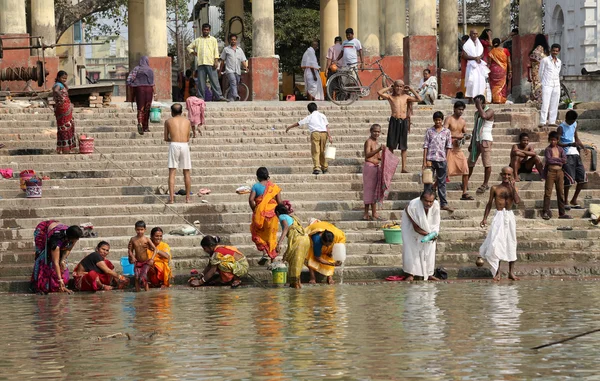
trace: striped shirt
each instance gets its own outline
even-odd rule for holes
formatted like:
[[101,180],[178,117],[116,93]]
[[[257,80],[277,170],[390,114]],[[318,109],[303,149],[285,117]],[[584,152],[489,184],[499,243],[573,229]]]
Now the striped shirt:
[[187,48],[188,53],[192,54],[195,50],[197,54],[197,65],[208,65],[212,66],[215,64],[215,60],[220,58],[219,53],[217,40],[212,36],[205,37],[200,37],[194,40]]

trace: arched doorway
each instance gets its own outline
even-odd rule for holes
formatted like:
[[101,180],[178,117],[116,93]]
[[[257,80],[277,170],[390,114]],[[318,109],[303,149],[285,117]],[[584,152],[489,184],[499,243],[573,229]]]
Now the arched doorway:
[[566,53],[567,52],[564,14],[562,9],[560,5],[556,5],[553,12],[548,35],[549,43],[551,45],[556,43],[561,45],[561,59],[563,62],[563,74],[571,74],[565,72],[568,68],[572,67],[571,62],[569,62],[570,58]]

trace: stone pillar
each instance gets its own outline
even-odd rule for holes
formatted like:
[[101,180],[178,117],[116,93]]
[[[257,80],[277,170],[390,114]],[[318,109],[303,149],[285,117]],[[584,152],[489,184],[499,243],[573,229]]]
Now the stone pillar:
[[326,70],[326,57],[328,49],[333,44],[339,30],[339,13],[338,0],[320,0],[320,65],[322,70]]
[[346,0],[338,0],[338,21],[339,31],[338,35],[345,39],[346,19]]
[[144,25],[145,47],[146,55],[150,57],[167,57],[168,52],[167,33],[167,23],[166,0],[145,0],[144,7]]
[[130,71],[136,66],[137,66],[142,56],[146,54],[145,33],[144,0],[128,0],[128,30],[129,64]]
[[456,0],[439,0],[439,69],[437,75],[440,88],[439,93],[454,97],[459,90],[461,77],[459,67],[457,47],[458,31],[458,24],[456,21],[458,18],[458,4]]
[[385,47],[385,52],[387,56],[403,56],[403,40],[406,34],[406,5],[405,0],[386,0],[385,7],[385,36],[386,40]]
[[2,0],[0,3],[0,34],[27,34],[27,29],[25,5],[25,0]]
[[436,19],[436,0],[409,0],[408,6],[409,10],[409,35],[404,38],[404,81],[407,85],[416,86],[422,77],[422,71],[427,68],[433,73],[437,72],[436,66],[437,58]]
[[379,0],[374,1],[360,1],[358,5],[358,12],[359,16],[358,25],[358,37],[361,42],[363,49],[363,55],[366,57],[374,57],[380,55],[380,40],[379,27],[380,15]]
[[[31,36],[43,36],[43,44],[48,45],[56,43],[55,15],[54,6],[54,0],[31,0]],[[44,53],[47,57],[55,56],[55,49],[46,49]],[[35,48],[31,54],[37,54],[37,50]]]
[[251,91],[253,100],[278,100],[279,96],[279,83],[278,79],[279,59],[274,53],[274,0],[253,0],[252,3],[253,52],[252,57],[249,61],[251,74]]
[[[229,25],[229,21],[234,17],[240,17],[244,20],[244,7],[243,0],[226,0],[225,3],[224,29],[226,31]],[[232,25],[230,33],[239,34],[242,32],[242,24],[237,22]],[[238,44],[242,45],[243,41],[238,37]],[[228,44],[228,42],[225,43]]]
[[345,29],[349,28],[353,28],[355,33],[355,37],[362,38],[362,36],[358,35],[358,0],[346,0],[346,8],[345,6],[346,11],[345,24],[344,33],[342,33],[342,37],[345,41]]
[[526,101],[530,95],[531,89],[531,85],[528,81],[529,52],[533,46],[536,34],[542,33],[542,0],[521,0],[519,7],[519,31],[520,35],[513,37],[512,58],[513,75],[512,84],[512,93],[513,97],[517,102]]
[[510,7],[511,9],[511,0],[491,0],[490,13],[490,27],[493,36],[501,39],[508,36],[511,30],[510,25],[511,17]]

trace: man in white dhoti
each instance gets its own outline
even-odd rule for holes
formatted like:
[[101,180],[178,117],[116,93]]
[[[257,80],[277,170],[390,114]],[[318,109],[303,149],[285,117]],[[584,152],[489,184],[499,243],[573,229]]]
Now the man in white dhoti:
[[470,38],[464,43],[463,48],[462,56],[467,62],[465,77],[465,85],[466,91],[465,96],[468,98],[473,98],[478,95],[486,95],[487,80],[489,71],[487,64],[483,59],[483,54],[484,48],[478,38],[478,33],[474,28],[470,32]]
[[316,55],[316,51],[319,45],[318,41],[314,40],[309,48],[305,52],[302,58],[301,67],[304,71],[304,78],[306,91],[308,100],[313,100],[320,101],[324,100],[324,94],[319,71],[320,67]]
[[423,77],[420,82],[418,90],[420,95],[423,99],[423,102],[428,105],[433,105],[437,99],[438,93],[438,87],[437,78],[431,75],[431,71],[428,69],[423,70]]
[[414,276],[419,276],[426,280],[439,280],[434,277],[436,246],[436,238],[422,244],[421,240],[430,233],[439,233],[440,223],[440,207],[438,201],[435,200],[435,195],[432,190],[426,190],[421,194],[420,198],[413,199],[405,209],[403,213],[402,220],[403,256],[403,271],[407,276],[404,280],[409,281],[414,280]]
[[501,173],[502,183],[491,187],[490,192],[490,197],[486,207],[483,219],[480,225],[483,229],[487,224],[487,219],[494,201],[497,210],[487,236],[485,240],[480,248],[479,255],[486,260],[492,268],[492,272],[495,281],[499,281],[501,277],[500,268],[500,261],[504,261],[509,262],[509,273],[508,278],[512,280],[519,280],[514,274],[514,264],[517,258],[516,222],[512,208],[513,204],[518,204],[521,202],[513,177],[513,172],[512,168],[507,166],[502,169]]

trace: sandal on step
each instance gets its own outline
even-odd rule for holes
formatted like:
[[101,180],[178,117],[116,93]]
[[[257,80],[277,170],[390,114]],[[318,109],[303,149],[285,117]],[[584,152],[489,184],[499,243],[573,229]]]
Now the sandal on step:
[[489,186],[487,185],[481,185],[476,191],[476,193],[481,194],[481,193],[485,193],[489,188]]
[[542,216],[543,219],[546,220],[550,220],[551,217],[550,216],[548,213],[543,213]]
[[475,199],[467,193],[466,193],[461,196],[460,200],[467,201],[471,201]]
[[144,133],[143,128],[141,123],[138,123],[137,128],[137,130],[138,134],[143,135]]

